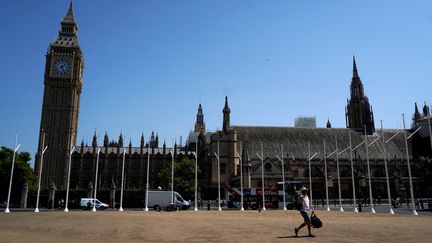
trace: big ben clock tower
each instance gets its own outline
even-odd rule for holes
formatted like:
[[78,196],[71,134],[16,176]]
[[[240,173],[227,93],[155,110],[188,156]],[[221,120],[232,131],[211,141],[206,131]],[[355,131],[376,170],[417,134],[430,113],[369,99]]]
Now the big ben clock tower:
[[43,187],[50,186],[53,182],[59,190],[65,189],[67,176],[68,164],[68,157],[72,146],[76,144],[80,98],[82,86],[84,64],[83,55],[78,42],[77,29],[77,25],[73,14],[72,1],[64,18],[62,19],[59,33],[56,39],[52,41],[47,52],[44,79],[44,91],[39,140],[38,153],[36,157],[36,175],[39,175],[40,163],[40,155],[44,145],[49,147],[44,154],[41,182]]

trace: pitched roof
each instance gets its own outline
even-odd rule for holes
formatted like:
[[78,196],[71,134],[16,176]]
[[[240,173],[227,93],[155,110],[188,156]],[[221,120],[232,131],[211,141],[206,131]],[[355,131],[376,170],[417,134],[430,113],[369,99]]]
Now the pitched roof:
[[[308,156],[308,142],[310,146],[311,155],[318,152],[316,159],[323,158],[324,147],[323,143],[324,139],[326,143],[326,153],[327,155],[336,150],[336,137],[338,144],[338,150],[341,151],[350,146],[349,141],[349,131],[351,131],[352,141],[352,148],[363,142],[366,136],[346,128],[305,128],[283,127],[249,126],[232,126],[237,133],[237,141],[241,142],[244,150],[251,160],[258,159],[256,153],[261,151],[261,144],[262,142],[265,158],[277,159],[276,154],[280,156],[281,152],[281,145],[283,145],[284,157],[289,157],[295,159],[307,160]],[[384,135],[386,140],[398,132],[401,132],[396,137],[386,144],[387,158],[396,158],[401,159],[405,158],[405,148],[403,130],[384,130]],[[368,148],[369,158],[372,160],[378,159],[382,160],[384,158],[382,137]],[[364,144],[354,151],[359,157],[366,158],[366,149]],[[380,136],[382,132],[378,132],[373,135],[368,135],[367,138],[369,144]],[[339,156],[340,159],[350,159],[349,148]],[[331,158],[335,158],[334,154]]]

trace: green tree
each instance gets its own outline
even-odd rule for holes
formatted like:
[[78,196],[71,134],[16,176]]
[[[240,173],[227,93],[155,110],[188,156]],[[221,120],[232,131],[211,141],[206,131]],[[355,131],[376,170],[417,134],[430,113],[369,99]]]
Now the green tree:
[[[12,184],[11,197],[18,194],[19,195],[25,182],[27,182],[29,186],[29,191],[34,191],[36,179],[34,175],[33,170],[30,166],[29,162],[31,159],[29,152],[17,152],[15,160],[14,172]],[[0,150],[0,200],[6,201],[9,187],[11,169],[13,157],[13,150],[9,148],[5,147],[1,147]]]
[[422,177],[423,183],[421,183],[425,186],[424,190],[425,189],[428,196],[432,195],[432,159],[427,157],[420,157],[418,162],[416,164],[416,169]]
[[[174,164],[174,190],[178,192],[186,199],[191,199],[194,197],[195,189],[195,161],[187,158],[183,158],[182,160]],[[157,174],[158,178],[161,183],[160,187],[168,189],[170,188],[171,178],[171,164],[163,169]],[[198,167],[198,174],[200,174],[200,171]]]

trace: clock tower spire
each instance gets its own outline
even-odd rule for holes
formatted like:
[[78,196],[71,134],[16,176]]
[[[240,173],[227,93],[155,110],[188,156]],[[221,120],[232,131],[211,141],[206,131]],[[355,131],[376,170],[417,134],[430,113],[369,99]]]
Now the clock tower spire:
[[72,2],[71,0],[68,11],[60,23],[60,29],[57,38],[51,42],[46,55],[46,59],[44,79],[44,92],[40,128],[38,152],[36,158],[36,176],[40,168],[40,164],[39,155],[43,149],[41,144],[43,135],[42,131],[46,134],[45,139],[45,145],[49,146],[44,156],[43,168],[41,182],[44,187],[54,183],[59,190],[65,189],[67,176],[69,151],[76,143],[80,97],[83,79],[84,59],[77,37],[78,27],[73,12]]

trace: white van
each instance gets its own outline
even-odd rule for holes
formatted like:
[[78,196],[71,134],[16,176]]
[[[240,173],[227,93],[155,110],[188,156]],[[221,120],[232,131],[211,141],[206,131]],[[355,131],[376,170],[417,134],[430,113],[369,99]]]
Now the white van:
[[[189,202],[184,200],[179,193],[175,192],[173,192],[174,196],[172,201],[171,197],[172,193],[171,191],[148,191],[148,208],[152,208],[156,211],[160,211],[161,209],[165,209],[166,211],[170,211],[174,208],[178,207],[184,210],[188,209],[190,206]],[[172,202],[173,204],[170,203]]]
[[[93,206],[94,199],[92,198],[82,198],[81,197],[80,206],[83,210],[92,208]],[[100,202],[97,198],[95,207],[98,209],[103,210],[109,207],[109,205],[105,203]]]

